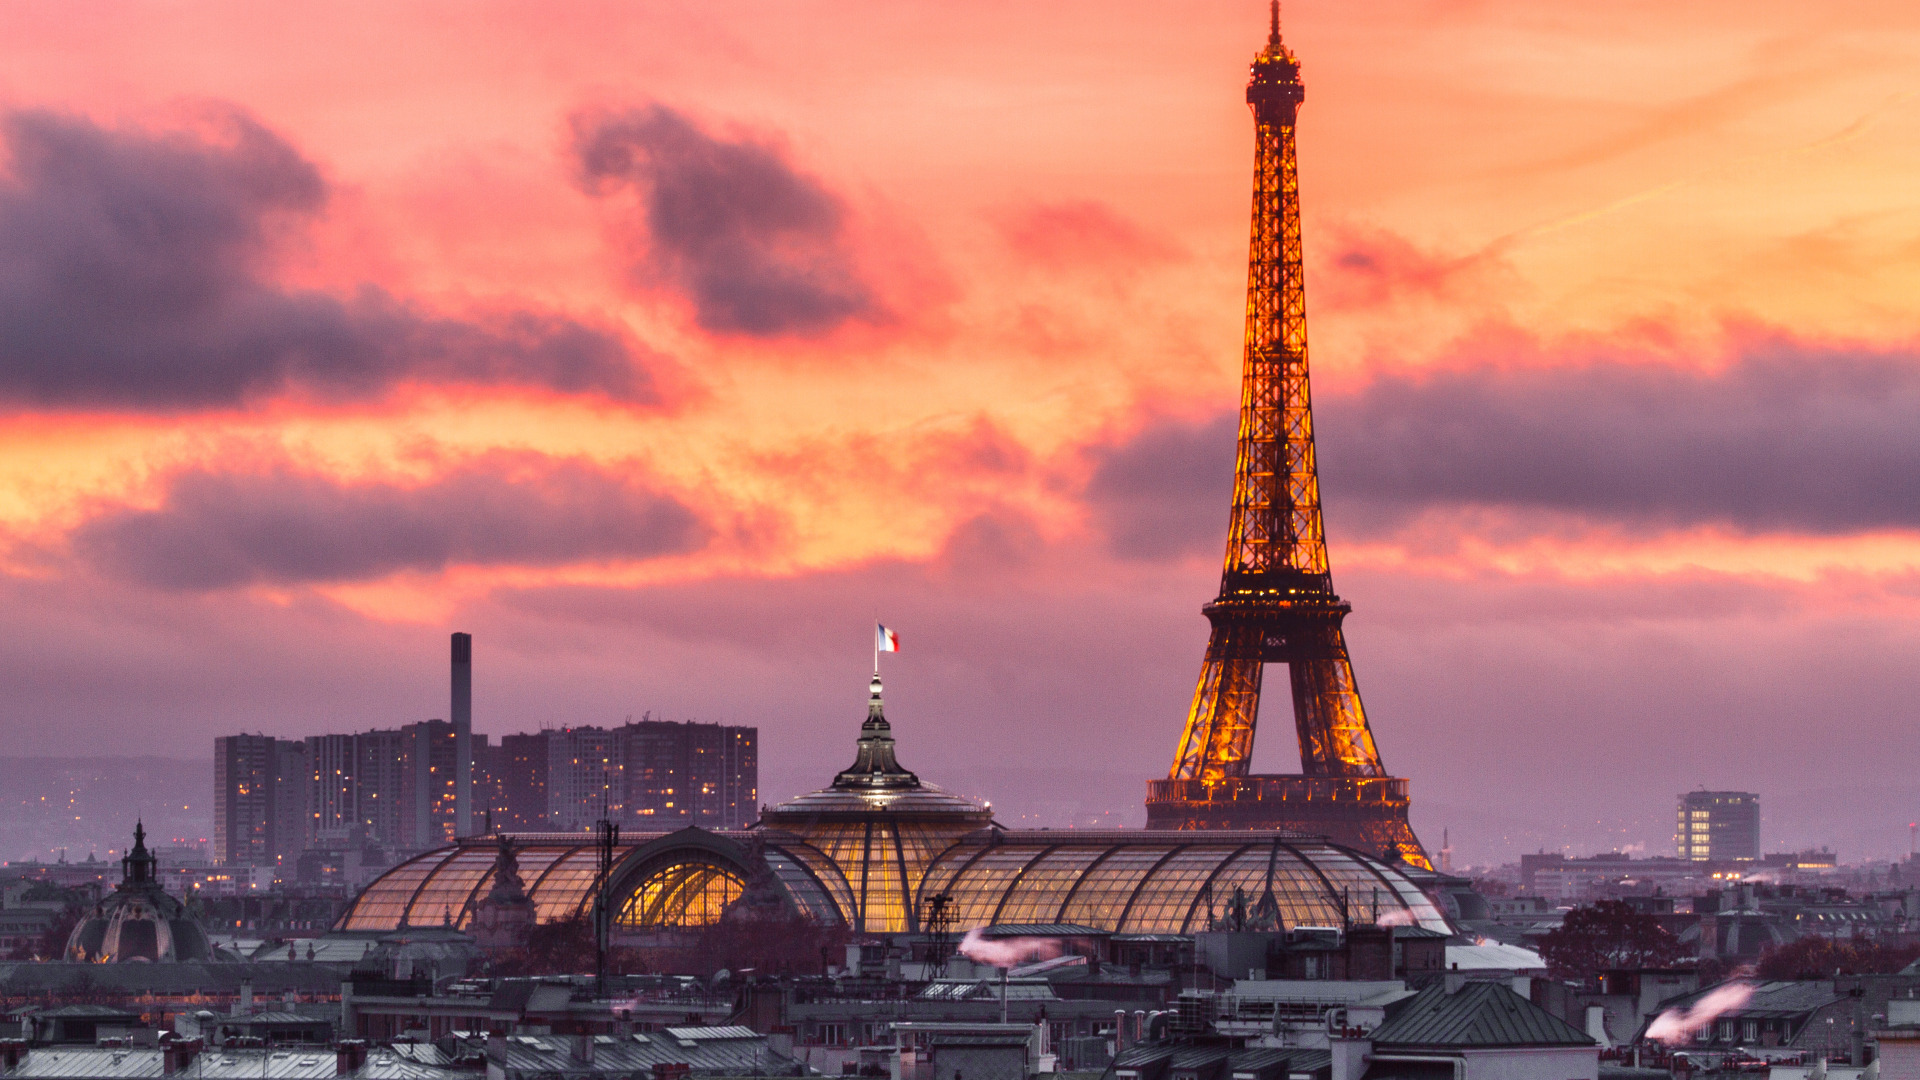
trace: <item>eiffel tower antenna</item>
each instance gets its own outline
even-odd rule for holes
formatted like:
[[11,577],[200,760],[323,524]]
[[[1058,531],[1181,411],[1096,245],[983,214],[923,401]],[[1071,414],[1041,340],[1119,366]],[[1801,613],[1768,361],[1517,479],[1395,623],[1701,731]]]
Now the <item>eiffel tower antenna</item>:
[[[1246,96],[1256,123],[1254,186],[1236,470],[1221,591],[1203,610],[1213,627],[1192,706],[1167,780],[1148,781],[1149,828],[1280,828],[1321,835],[1376,855],[1431,868],[1426,852],[1407,823],[1407,781],[1390,776],[1382,764],[1354,678],[1341,623],[1352,608],[1333,589],[1323,525],[1311,411],[1295,124],[1304,95],[1299,62],[1280,39],[1278,1],[1272,0],[1268,46],[1255,56]],[[1265,666],[1286,663],[1303,770],[1298,775],[1257,775],[1249,773]]]

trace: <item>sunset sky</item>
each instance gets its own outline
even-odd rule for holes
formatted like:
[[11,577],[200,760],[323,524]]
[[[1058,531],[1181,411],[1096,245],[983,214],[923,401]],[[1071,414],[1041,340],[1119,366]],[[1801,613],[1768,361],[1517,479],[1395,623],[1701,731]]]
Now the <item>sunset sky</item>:
[[[885,672],[903,762],[929,780],[994,799],[1008,825],[1143,819],[1144,779],[1166,771],[1198,670],[1225,532],[1244,293],[1252,125],[1241,90],[1266,28],[1265,2],[1054,2],[19,3],[0,10],[0,754],[207,756],[215,734],[356,731],[445,715],[447,633],[475,634],[476,728],[493,734],[651,715],[759,725],[768,800],[821,784],[851,756],[876,616],[903,637]],[[1313,369],[1330,549],[1359,679],[1387,768],[1411,779],[1415,824],[1432,849],[1448,827],[1461,863],[1540,849],[1670,851],[1674,794],[1699,785],[1760,791],[1768,851],[1831,844],[1847,859],[1905,854],[1920,788],[1920,9],[1910,3],[1292,2],[1284,26],[1308,87],[1299,129]],[[1255,766],[1297,768],[1290,714],[1274,700]]]

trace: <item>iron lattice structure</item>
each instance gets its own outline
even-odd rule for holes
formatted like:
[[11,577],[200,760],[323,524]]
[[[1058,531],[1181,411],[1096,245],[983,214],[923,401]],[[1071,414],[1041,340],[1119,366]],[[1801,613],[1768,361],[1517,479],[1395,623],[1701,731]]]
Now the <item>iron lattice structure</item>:
[[[1243,374],[1235,478],[1221,594],[1203,609],[1213,628],[1191,710],[1168,780],[1149,782],[1150,828],[1285,828],[1321,833],[1338,841],[1431,868],[1407,821],[1406,781],[1389,776],[1381,762],[1356,685],[1341,624],[1351,607],[1333,591],[1323,527],[1311,410],[1295,126],[1304,91],[1298,61],[1281,41],[1276,0],[1268,46],[1254,58],[1247,96],[1257,127]],[[1303,774],[1265,777],[1248,773],[1266,664],[1288,664]]]

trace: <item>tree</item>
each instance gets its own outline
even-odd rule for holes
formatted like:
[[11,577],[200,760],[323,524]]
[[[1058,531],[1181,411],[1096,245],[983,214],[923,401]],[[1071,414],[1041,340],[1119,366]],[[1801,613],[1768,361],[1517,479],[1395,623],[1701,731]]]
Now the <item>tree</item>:
[[1864,939],[1842,940],[1818,936],[1807,936],[1788,944],[1767,949],[1756,963],[1756,976],[1765,980],[1811,980],[1829,978],[1835,975],[1886,974],[1896,973],[1920,957],[1920,945],[1890,946]]
[[1590,906],[1575,908],[1567,914],[1561,926],[1543,937],[1539,950],[1555,977],[1590,983],[1606,970],[1670,967],[1688,955],[1677,939],[1653,916],[1639,912],[1623,901],[1601,900]]

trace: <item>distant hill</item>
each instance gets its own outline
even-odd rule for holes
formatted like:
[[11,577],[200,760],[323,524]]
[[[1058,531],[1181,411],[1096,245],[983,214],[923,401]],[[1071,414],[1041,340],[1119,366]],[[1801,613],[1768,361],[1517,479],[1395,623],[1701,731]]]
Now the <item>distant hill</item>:
[[211,759],[185,760],[157,757],[0,757],[0,860],[56,860],[64,848],[69,861],[82,861],[92,852],[103,860],[123,853],[130,840],[136,816],[144,818],[151,844],[164,848],[178,841],[198,842],[211,839],[213,768]]

